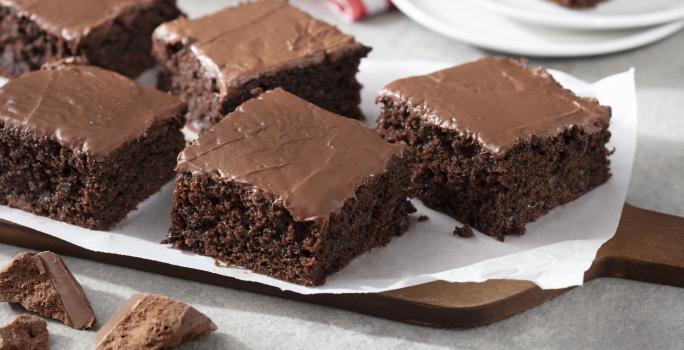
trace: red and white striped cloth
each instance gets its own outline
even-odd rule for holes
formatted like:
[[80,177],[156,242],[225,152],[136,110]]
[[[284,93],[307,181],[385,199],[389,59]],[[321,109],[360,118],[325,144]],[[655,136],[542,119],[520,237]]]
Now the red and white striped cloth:
[[392,7],[391,0],[325,0],[340,16],[349,21],[357,21],[372,15],[389,11]]

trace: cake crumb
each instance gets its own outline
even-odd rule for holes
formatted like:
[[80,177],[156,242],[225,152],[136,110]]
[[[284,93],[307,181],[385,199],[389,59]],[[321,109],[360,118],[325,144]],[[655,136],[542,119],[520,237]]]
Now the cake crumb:
[[418,221],[420,222],[424,222],[429,220],[429,217],[426,215],[421,215],[418,217]]
[[474,234],[472,228],[468,225],[466,224],[461,227],[455,226],[453,233],[454,236],[458,236],[464,238],[469,238],[474,237]]
[[47,327],[47,322],[34,315],[23,314],[16,317],[14,321],[0,328],[0,349],[28,349],[37,350],[48,349],[49,335]]

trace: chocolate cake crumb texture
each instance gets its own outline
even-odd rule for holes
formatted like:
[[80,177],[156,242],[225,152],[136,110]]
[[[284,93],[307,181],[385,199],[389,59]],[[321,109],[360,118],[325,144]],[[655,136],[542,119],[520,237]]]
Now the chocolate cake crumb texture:
[[151,35],[154,29],[163,22],[174,19],[181,14],[173,0],[4,0],[0,2],[0,23],[3,29],[0,41],[3,54],[0,58],[0,74],[9,77],[17,77],[27,72],[38,69],[45,63],[70,57],[85,57],[91,64],[117,71],[132,78],[153,66],[154,60],[151,55]]
[[81,286],[58,255],[48,251],[39,253],[19,253],[0,273],[0,301],[20,304],[27,310],[38,314],[42,316],[58,320],[75,329],[84,329],[91,328],[96,322],[95,316],[86,295]]
[[28,73],[0,87],[0,199],[0,203],[87,228],[106,230],[121,220],[143,200],[157,191],[172,178],[177,155],[186,144],[180,130],[186,105],[175,97],[142,85],[114,72],[91,66],[67,65]]
[[409,201],[410,173],[406,163],[409,154],[404,145],[387,143],[374,131],[365,127],[358,121],[341,117],[305,101],[281,89],[275,89],[247,102],[184,150],[179,157],[171,230],[165,241],[178,247],[213,257],[227,264],[240,266],[281,279],[305,285],[319,285],[325,281],[326,276],[340,269],[356,256],[370,249],[387,244],[392,237],[401,234],[408,226],[408,214],[416,211]]
[[118,150],[125,144],[144,136],[152,126],[169,119],[175,119],[184,106],[182,102],[175,98],[110,71],[90,66],[65,65],[47,70],[32,72],[10,82],[0,88],[0,120],[5,126],[29,134],[37,139],[49,138],[78,153],[96,157],[105,157]]
[[23,314],[18,316],[10,323],[0,328],[0,350],[48,350],[49,335],[47,327],[47,322],[34,315]]
[[377,98],[383,109],[376,128],[389,142],[407,142],[416,155],[413,167],[413,183],[419,199],[429,207],[446,213],[482,232],[503,240],[506,235],[522,235],[527,223],[534,221],[555,207],[572,201],[608,180],[610,176],[607,143],[610,138],[609,126],[611,111],[609,107],[601,106],[595,99],[579,97],[561,86],[542,68],[527,68],[526,62],[490,57],[426,75],[401,79],[387,85]]
[[364,177],[381,175],[385,170],[390,159],[405,148],[402,144],[388,144],[375,132],[362,126],[359,122],[342,118],[294,96],[280,88],[268,92],[248,102],[230,116],[231,120],[207,132],[180,154],[176,171],[181,173],[204,174],[215,173],[221,178],[259,187],[263,191],[276,195],[298,221],[308,220],[324,225],[331,213],[339,209],[339,204],[353,196],[355,187]]
[[362,116],[359,108],[361,87],[355,77],[360,59],[366,56],[370,49],[331,25],[315,19],[282,0],[269,0],[242,4],[196,19],[180,18],[160,26],[154,33],[154,55],[165,68],[164,86],[189,103],[187,121],[192,128],[206,130],[235,109],[240,104],[264,91],[278,87],[282,87],[300,97],[321,107],[344,116],[358,118]]
[[216,330],[216,325],[205,315],[187,304],[161,295],[136,293],[124,304],[118,309],[112,317],[96,334],[96,350],[109,350],[168,349],[179,345],[189,339],[198,337]]
[[453,233],[454,236],[458,236],[464,238],[469,238],[474,237],[474,233],[472,229],[469,225],[466,224],[461,227],[455,226]]

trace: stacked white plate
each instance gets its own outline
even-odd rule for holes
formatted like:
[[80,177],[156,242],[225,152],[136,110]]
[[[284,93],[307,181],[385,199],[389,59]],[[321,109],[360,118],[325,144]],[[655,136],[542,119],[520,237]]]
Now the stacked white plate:
[[657,41],[675,33],[684,27],[684,0],[606,0],[594,8],[578,10],[565,8],[548,0],[393,0],[394,4],[409,17],[428,28],[447,36],[482,48],[516,55],[554,57],[570,57],[606,54],[636,48]]

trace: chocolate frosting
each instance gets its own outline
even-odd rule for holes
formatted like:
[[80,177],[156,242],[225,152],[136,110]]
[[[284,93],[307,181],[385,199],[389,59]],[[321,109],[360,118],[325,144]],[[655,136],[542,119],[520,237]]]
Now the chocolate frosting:
[[155,0],[0,0],[0,5],[12,8],[22,16],[30,18],[34,21],[45,31],[68,41],[76,41],[89,34],[91,30],[113,20],[121,13],[137,7],[154,5]]
[[243,4],[236,7],[231,7],[205,17],[190,20],[183,17],[161,25],[154,33],[155,40],[174,46],[178,44],[189,45],[191,50],[196,54],[208,75],[216,79],[221,93],[225,95],[244,83],[260,76],[272,74],[283,69],[289,69],[322,62],[327,58],[333,61],[345,52],[362,47],[353,37],[340,32],[337,28],[315,19],[282,0],[270,0]]
[[43,269],[40,273],[47,273],[55,288],[62,302],[66,314],[70,322],[66,322],[66,324],[76,329],[82,329],[89,328],[95,324],[95,316],[85,293],[80,285],[58,255],[51,252],[46,251],[34,255],[40,260],[38,266]]
[[588,133],[598,132],[610,121],[611,108],[599,105],[595,99],[581,98],[561,86],[543,68],[529,69],[524,62],[503,58],[490,57],[426,75],[401,79],[388,84],[380,94],[380,99],[387,98],[395,99],[419,110],[426,122],[456,130],[468,137],[476,138],[484,148],[494,153],[505,151],[522,139],[526,139],[534,135],[541,137],[552,137],[575,125]]
[[203,134],[180,154],[177,172],[217,175],[222,178],[254,186],[276,196],[275,200],[281,202],[298,221],[311,220],[324,225],[332,212],[341,208],[345,200],[354,196],[355,188],[364,177],[382,175],[390,159],[405,147],[401,144],[388,144],[376,132],[365,127],[358,121],[342,117],[320,108],[281,89],[276,89],[265,93],[245,103],[211,129]]
[[117,73],[90,66],[66,66],[59,69],[30,72],[17,79],[12,80],[0,89],[0,121],[7,127],[18,128],[37,137],[47,137],[76,152],[98,157],[105,157],[125,144],[142,136],[156,123],[179,116],[185,105],[178,99],[160,91],[139,84]]

